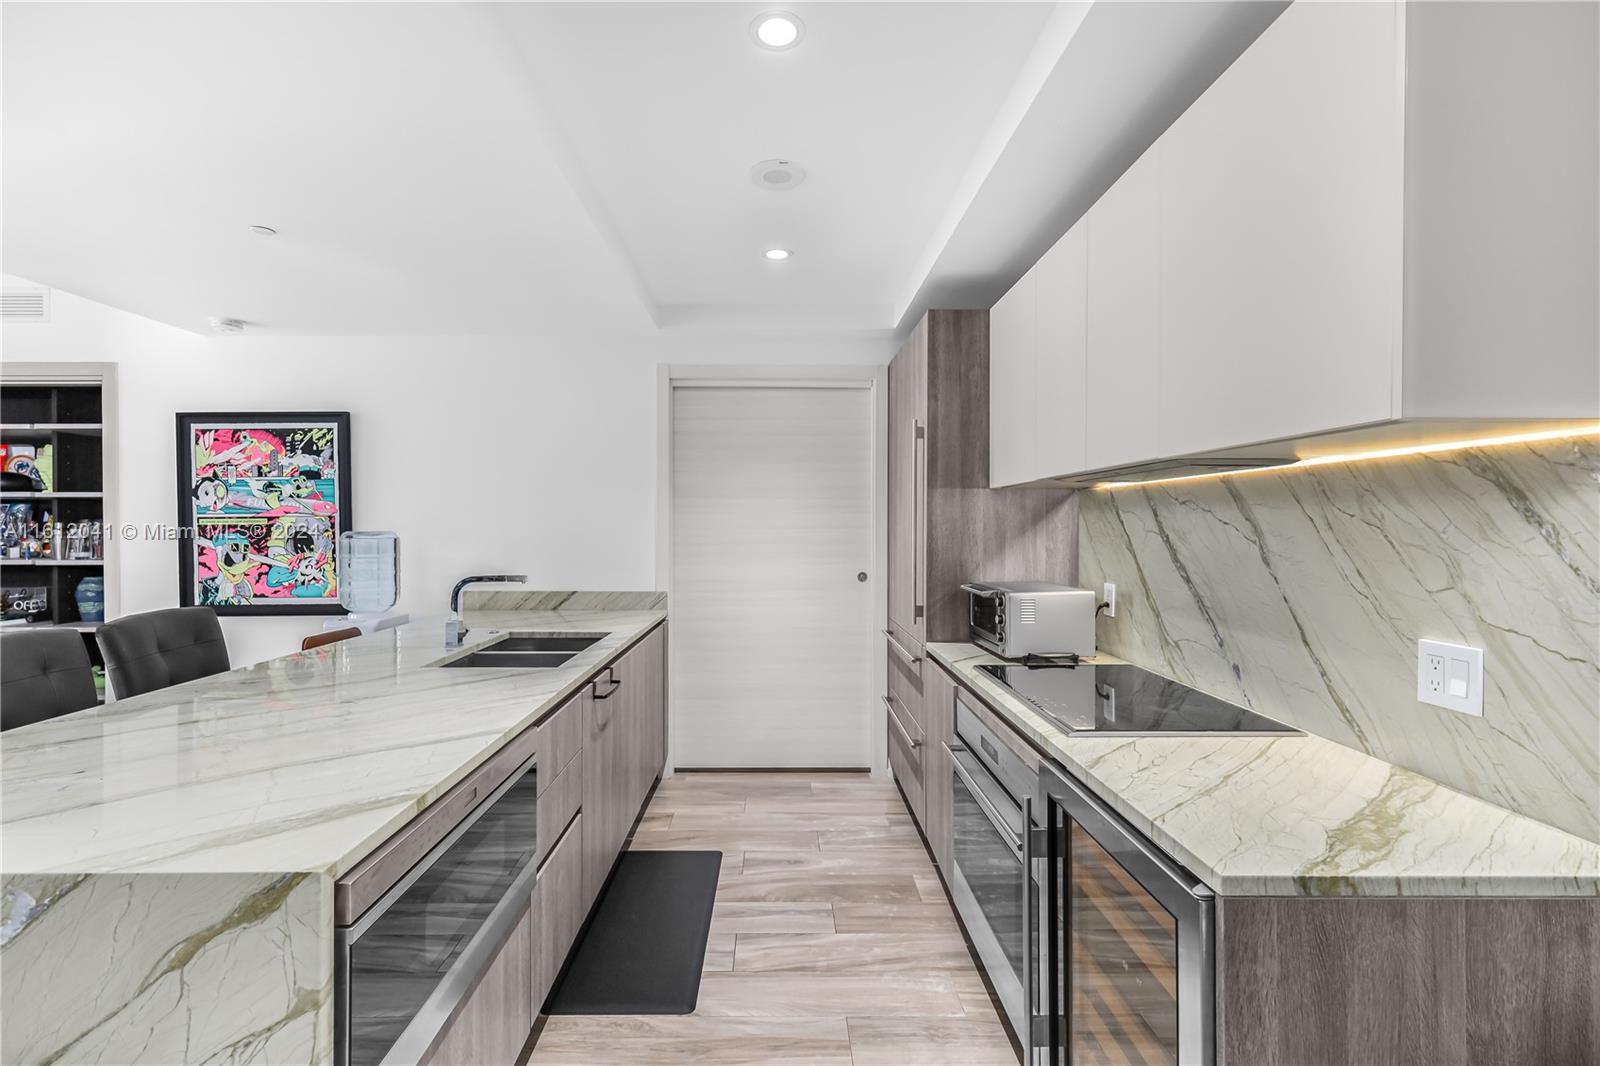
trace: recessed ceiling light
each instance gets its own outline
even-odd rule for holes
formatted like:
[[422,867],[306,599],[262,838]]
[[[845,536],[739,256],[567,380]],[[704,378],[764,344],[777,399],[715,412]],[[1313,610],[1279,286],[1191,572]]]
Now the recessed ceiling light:
[[791,250],[780,248],[773,248],[767,250],[763,253],[766,259],[773,261],[781,261],[790,258],[792,254]]
[[269,226],[261,225],[252,225],[248,227],[250,233],[262,236],[273,236],[277,234],[277,230]]
[[757,43],[768,50],[779,51],[794,47],[804,37],[804,24],[797,15],[786,11],[768,11],[757,16],[750,25],[751,34]]
[[239,333],[244,331],[247,325],[245,321],[235,318],[227,317],[211,316],[208,321],[213,331],[217,333]]

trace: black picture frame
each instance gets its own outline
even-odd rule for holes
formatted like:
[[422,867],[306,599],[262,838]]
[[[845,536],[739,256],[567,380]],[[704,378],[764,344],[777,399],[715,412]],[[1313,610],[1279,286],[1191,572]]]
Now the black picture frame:
[[[351,414],[347,411],[267,411],[263,412],[181,412],[176,415],[176,464],[179,603],[184,606],[205,605],[226,616],[329,615],[346,613],[338,601],[336,580],[338,536],[353,528],[350,455]],[[201,440],[205,440],[208,457],[226,460],[215,464],[201,462]],[[302,444],[317,447],[316,453],[288,450]],[[225,574],[222,559],[228,559],[233,580]],[[319,434],[332,431],[325,447]],[[219,436],[222,443],[213,454],[210,449]],[[254,594],[266,582],[266,595]]]

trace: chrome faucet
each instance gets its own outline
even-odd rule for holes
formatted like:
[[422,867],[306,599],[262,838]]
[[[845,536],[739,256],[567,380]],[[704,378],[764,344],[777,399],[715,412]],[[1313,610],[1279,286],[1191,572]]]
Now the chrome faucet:
[[450,615],[446,622],[445,631],[445,647],[450,648],[458,647],[468,631],[465,625],[460,605],[461,592],[469,585],[483,583],[525,583],[528,579],[527,575],[504,575],[474,575],[463,578],[455,585],[450,598]]

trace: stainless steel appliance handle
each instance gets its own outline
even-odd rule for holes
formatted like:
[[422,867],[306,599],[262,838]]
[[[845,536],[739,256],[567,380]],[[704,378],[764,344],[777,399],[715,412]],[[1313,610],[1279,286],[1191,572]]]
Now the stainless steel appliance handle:
[[920,747],[923,742],[912,738],[900,721],[891,697],[886,695],[882,697],[889,718],[904,739],[908,746],[913,750]]
[[1025,845],[985,792],[959,760],[953,759],[951,763],[953,770],[989,820],[1002,835],[1016,856],[1022,857]]
[[913,620],[925,619],[926,612],[926,578],[922,553],[922,544],[925,532],[925,504],[923,487],[925,468],[925,450],[926,430],[920,420],[912,420],[913,446]]
[[914,655],[900,643],[891,630],[885,629],[883,633],[892,649],[896,651],[908,665],[915,666],[921,663],[921,657]]
[[969,583],[966,583],[960,586],[960,589],[976,596],[987,598],[1000,598],[1002,593],[996,589],[983,587]]
[[419,1062],[454,1012],[457,1005],[468,995],[524,913],[537,881],[538,865],[536,856],[520,868],[511,884],[445,975],[383,1058],[381,1066],[397,1066]]
[[1034,1021],[1036,1017],[1036,975],[1037,960],[1036,945],[1038,918],[1033,876],[1032,815],[1032,796],[1023,799],[1023,820],[1024,918],[1023,1012],[1025,1021],[1025,1032],[1020,1035],[1024,1051],[1023,1066],[1035,1066]]

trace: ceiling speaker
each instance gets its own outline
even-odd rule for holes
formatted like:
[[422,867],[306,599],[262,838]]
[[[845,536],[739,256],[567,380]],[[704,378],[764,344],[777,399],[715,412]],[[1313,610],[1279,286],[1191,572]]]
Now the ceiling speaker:
[[754,165],[750,170],[751,181],[757,186],[773,191],[786,191],[802,183],[806,175],[805,169],[791,161],[783,159],[768,159]]

